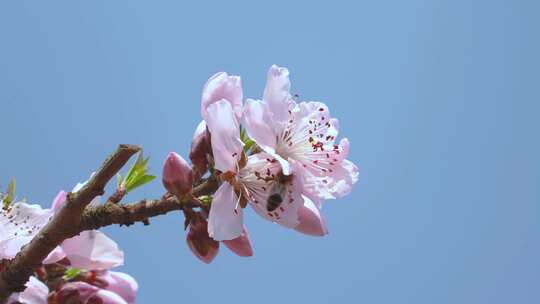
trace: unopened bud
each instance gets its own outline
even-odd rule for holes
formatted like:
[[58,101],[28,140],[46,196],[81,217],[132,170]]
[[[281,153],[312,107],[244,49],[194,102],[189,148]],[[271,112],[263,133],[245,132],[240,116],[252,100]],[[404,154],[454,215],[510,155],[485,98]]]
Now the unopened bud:
[[219,251],[219,243],[211,238],[208,234],[207,222],[205,218],[199,217],[193,219],[191,222],[188,234],[186,239],[188,246],[195,256],[205,263],[210,263],[217,255]]
[[163,171],[162,179],[164,187],[170,192],[179,197],[191,191],[192,188],[193,178],[191,167],[189,165],[181,156],[176,153],[170,152],[165,161]]
[[222,241],[228,248],[239,256],[244,257],[249,257],[253,255],[253,251],[249,235],[246,228],[244,227],[242,232],[240,236],[234,239],[230,240],[226,240]]
[[199,123],[193,135],[190,150],[189,157],[195,169],[195,173],[200,176],[205,173],[208,169],[208,155],[211,155],[212,151],[211,148],[210,135],[205,122],[204,120]]
[[99,290],[99,288],[84,282],[70,282],[63,285],[60,290],[57,291],[54,297],[53,303],[85,303],[96,294]]

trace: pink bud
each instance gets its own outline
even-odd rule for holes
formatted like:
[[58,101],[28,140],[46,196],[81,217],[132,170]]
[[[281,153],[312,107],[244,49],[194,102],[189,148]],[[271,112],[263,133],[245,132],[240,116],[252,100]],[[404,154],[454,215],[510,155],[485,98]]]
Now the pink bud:
[[58,303],[85,303],[96,294],[99,290],[99,288],[84,282],[70,282],[63,285],[60,290],[59,289],[53,299]]
[[192,188],[193,178],[191,167],[189,165],[181,156],[174,152],[170,152],[167,157],[164,164],[162,180],[165,187],[168,191],[179,197],[191,191]]
[[211,149],[210,136],[205,122],[204,120],[199,123],[193,135],[190,150],[189,157],[195,168],[196,174],[201,175],[208,169],[208,159],[207,155],[211,155],[212,151]]
[[249,257],[253,255],[253,251],[249,235],[245,226],[244,226],[243,230],[240,236],[234,239],[230,240],[224,240],[223,242],[228,248],[239,256],[244,257]]
[[298,217],[299,223],[294,229],[305,234],[316,236],[323,236],[329,233],[328,232],[324,219],[320,213],[319,209],[310,201],[301,206],[298,210]]
[[219,243],[211,238],[208,234],[208,224],[206,220],[202,218],[198,218],[196,219],[192,219],[187,237],[186,239],[188,246],[195,256],[205,263],[210,263],[217,255],[219,251]]

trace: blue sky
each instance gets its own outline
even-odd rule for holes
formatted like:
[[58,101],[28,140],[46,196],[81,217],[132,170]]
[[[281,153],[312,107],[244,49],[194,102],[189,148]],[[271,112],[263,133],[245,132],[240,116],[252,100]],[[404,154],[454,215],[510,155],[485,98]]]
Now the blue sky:
[[[540,186],[540,145],[538,141],[540,102],[538,83],[540,43],[537,1],[279,1],[253,2],[227,1],[181,3],[177,1],[70,1],[40,2],[19,0],[0,2],[0,184],[6,185],[12,175],[17,177],[19,194],[47,207],[57,192],[85,179],[119,143],[141,144],[151,158],[152,171],[159,175],[164,157],[172,150],[186,155],[192,132],[200,119],[199,104],[202,85],[211,74],[222,70],[243,76],[245,96],[261,97],[267,68],[273,63],[289,67],[294,91],[303,99],[327,102],[334,117],[340,118],[341,134],[351,140],[351,159],[360,167],[360,180],[351,196],[325,204],[324,211],[331,234],[323,238],[308,237],[270,224],[248,211],[247,220],[256,255],[245,260],[224,249],[211,265],[201,264],[187,249],[179,212],[152,220],[150,226],[112,227],[105,230],[126,250],[126,265],[122,268],[140,281],[139,303],[233,303],[491,303],[538,303],[540,299]],[[129,195],[127,200],[161,196],[163,190],[159,181]]]

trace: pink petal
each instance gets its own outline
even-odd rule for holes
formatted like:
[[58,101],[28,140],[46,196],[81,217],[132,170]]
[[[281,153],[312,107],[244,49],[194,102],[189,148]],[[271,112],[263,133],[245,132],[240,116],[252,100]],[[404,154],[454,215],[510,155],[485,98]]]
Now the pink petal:
[[118,295],[129,304],[135,303],[136,295],[137,290],[138,292],[138,284],[134,278],[129,275],[125,273],[112,271],[108,271],[102,276],[99,277],[107,282],[107,287],[103,288]]
[[215,168],[223,172],[230,171],[236,171],[237,163],[243,148],[243,144],[240,139],[240,133],[238,121],[233,114],[230,104],[225,100],[221,100],[211,104],[208,108],[208,114],[206,118],[206,122],[211,134],[211,140],[213,155],[215,163]]
[[319,210],[311,200],[304,195],[304,205],[299,208],[298,211],[299,223],[294,229],[305,234],[316,236],[323,236],[328,233],[325,222]]
[[11,259],[20,251],[21,247],[29,243],[32,239],[44,225],[48,223],[49,219],[53,213],[50,209],[42,209],[39,205],[33,204],[29,204],[22,202],[15,202],[6,210],[0,208],[0,259]]
[[224,72],[219,72],[209,78],[203,89],[201,104],[201,116],[206,119],[207,115],[207,108],[213,103],[223,99],[229,102],[233,111],[235,114],[237,119],[240,119],[242,114],[242,104],[243,96],[241,80],[239,76],[230,76]]
[[103,233],[99,231],[91,230],[93,231],[84,231],[78,236],[65,240],[61,245],[67,257],[71,261],[71,266],[86,269],[109,269],[118,266],[123,265],[124,257],[124,253],[113,240],[109,238]]
[[330,192],[337,198],[343,197],[351,192],[354,184],[358,181],[359,171],[355,164],[348,160],[343,160],[331,176],[331,181],[328,187]]
[[44,259],[42,263],[45,264],[50,264],[55,263],[65,258],[66,256],[65,252],[63,250],[60,246],[58,246]]
[[241,235],[243,228],[243,212],[238,203],[238,199],[231,185],[225,182],[218,189],[214,195],[210,211],[208,223],[208,234],[216,241],[230,240],[236,238]]
[[129,304],[129,302],[125,301],[121,296],[113,292],[107,290],[101,289],[99,290],[98,290],[96,294],[91,297],[87,303],[91,303],[110,304]]
[[48,287],[42,282],[35,277],[31,276],[26,284],[25,283],[26,288],[23,292],[14,294],[8,299],[7,303],[10,304],[17,302],[27,304],[48,304],[47,300],[49,291]]
[[358,181],[359,171],[356,165],[348,160],[345,159],[335,166],[333,172],[326,176],[321,177],[308,174],[306,176],[304,187],[306,193],[310,195],[310,197],[316,198],[322,200],[339,198],[349,194],[352,190],[354,184]]
[[56,212],[65,202],[67,198],[67,194],[69,194],[63,190],[59,192],[55,198],[52,203],[52,210]]
[[244,123],[248,136],[256,142],[260,147],[266,151],[269,150],[274,152],[276,147],[276,136],[272,118],[267,104],[259,100],[248,99],[244,107]]
[[231,240],[226,240],[222,242],[232,251],[238,255],[244,257],[249,257],[253,255],[253,251],[251,242],[246,227],[244,226],[243,230],[240,236],[236,238]]
[[273,119],[277,122],[284,122],[288,120],[289,116],[288,112],[291,108],[291,103],[293,103],[290,94],[290,87],[289,72],[287,68],[279,67],[275,65],[272,65],[267,74],[267,81],[263,95],[263,100],[268,103],[269,108],[273,116]]

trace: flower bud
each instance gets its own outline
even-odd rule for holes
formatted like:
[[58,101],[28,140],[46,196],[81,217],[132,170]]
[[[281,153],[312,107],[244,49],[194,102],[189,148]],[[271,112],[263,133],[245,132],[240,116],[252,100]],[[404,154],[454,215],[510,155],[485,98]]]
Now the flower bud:
[[211,147],[210,135],[204,120],[199,123],[193,135],[190,150],[189,157],[193,165],[195,170],[195,174],[199,176],[203,175],[207,170],[209,165],[208,162],[208,155],[211,155],[212,152]]
[[324,219],[320,213],[319,209],[310,201],[306,201],[305,204],[298,209],[298,219],[299,223],[294,229],[302,233],[314,236],[323,236],[329,233],[328,232]]
[[253,255],[253,251],[251,243],[246,227],[244,226],[243,230],[240,236],[234,239],[230,240],[226,240],[222,241],[229,249],[239,256],[244,257],[249,257]]
[[219,243],[211,238],[208,234],[208,222],[200,216],[192,219],[187,237],[186,239],[188,246],[195,256],[205,263],[210,263],[217,255],[219,251]]
[[165,188],[170,192],[179,197],[191,191],[192,187],[193,179],[191,167],[189,165],[181,156],[174,152],[170,152],[165,161],[163,171],[162,181]]
[[68,282],[61,287],[61,289],[56,292],[50,302],[57,303],[85,303],[96,294],[99,290],[99,288],[90,284],[83,282]]

